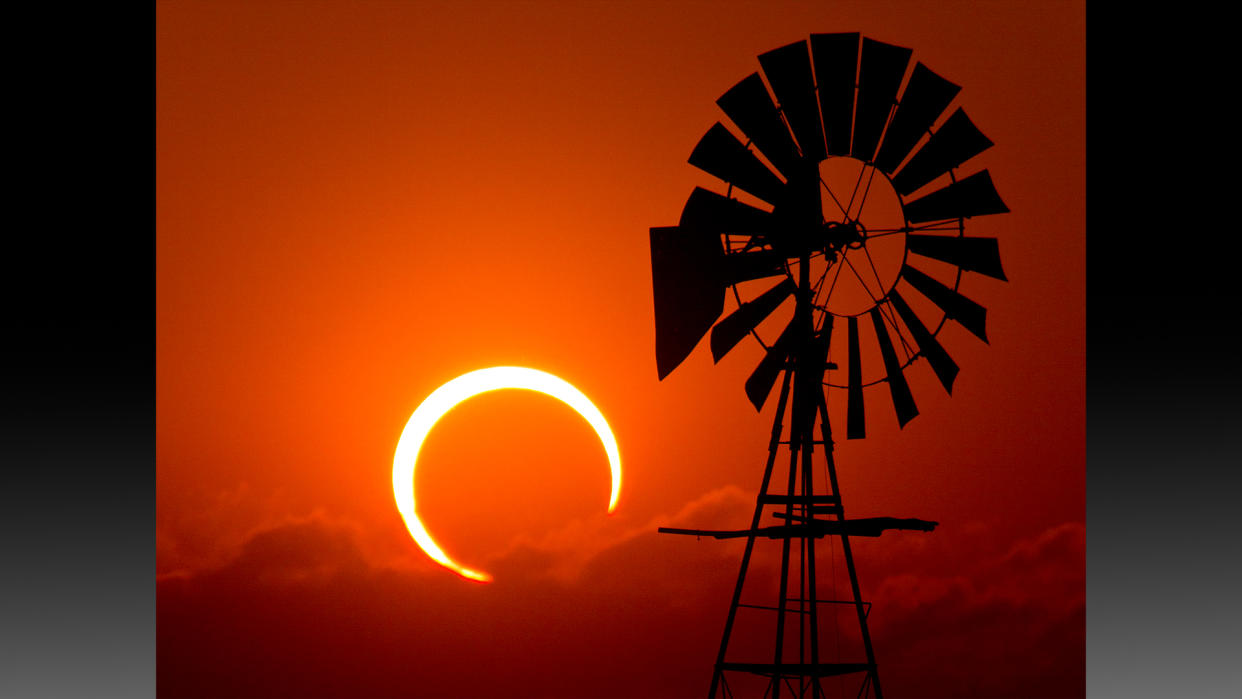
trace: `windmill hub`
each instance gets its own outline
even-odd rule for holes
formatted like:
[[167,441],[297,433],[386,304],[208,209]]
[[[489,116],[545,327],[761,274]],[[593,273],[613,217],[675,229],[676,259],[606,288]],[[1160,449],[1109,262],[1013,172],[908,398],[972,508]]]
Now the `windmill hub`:
[[825,243],[824,252],[835,252],[847,247],[851,249],[859,249],[864,245],[866,237],[866,228],[859,220],[840,222],[828,222],[824,224],[822,233]]

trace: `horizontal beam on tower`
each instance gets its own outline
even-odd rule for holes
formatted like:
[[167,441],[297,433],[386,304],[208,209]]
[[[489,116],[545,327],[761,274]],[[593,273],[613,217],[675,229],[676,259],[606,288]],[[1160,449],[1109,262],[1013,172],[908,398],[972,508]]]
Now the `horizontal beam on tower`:
[[780,675],[785,676],[833,676],[867,671],[872,668],[866,663],[760,663],[726,662],[720,664],[721,670],[732,671],[743,671],[766,676]]

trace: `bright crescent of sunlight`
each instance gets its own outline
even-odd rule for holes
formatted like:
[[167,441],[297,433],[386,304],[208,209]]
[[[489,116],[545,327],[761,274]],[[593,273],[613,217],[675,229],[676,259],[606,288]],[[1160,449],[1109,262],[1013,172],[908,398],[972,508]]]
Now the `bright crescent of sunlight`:
[[414,486],[414,474],[419,451],[434,425],[459,403],[485,392],[502,389],[520,389],[537,391],[558,399],[573,408],[591,425],[601,440],[609,461],[611,473],[611,492],[607,511],[611,514],[616,508],[621,482],[620,456],[616,440],[602,413],[584,394],[572,385],[556,376],[530,368],[499,366],[472,371],[445,383],[428,396],[416,409],[408,421],[399,439],[394,458],[393,485],[397,506],[412,537],[431,558],[465,578],[487,583],[493,578],[484,572],[467,569],[450,559],[430,536],[418,517]]

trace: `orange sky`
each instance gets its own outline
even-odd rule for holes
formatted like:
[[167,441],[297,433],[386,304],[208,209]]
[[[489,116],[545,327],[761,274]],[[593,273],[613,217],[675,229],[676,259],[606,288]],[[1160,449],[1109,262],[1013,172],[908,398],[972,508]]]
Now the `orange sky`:
[[[456,695],[463,658],[491,658],[493,674],[465,694],[581,695],[582,682],[675,696],[704,693],[740,551],[735,545],[657,537],[656,525],[744,526],[758,485],[773,406],[756,415],[741,387],[760,354],[746,346],[715,366],[702,346],[663,383],[656,380],[648,227],[675,224],[693,186],[724,189],[685,159],[720,113],[715,98],[758,67],[757,54],[818,32],[850,31],[914,49],[914,57],[963,88],[956,100],[996,145],[970,164],[988,168],[1011,214],[974,219],[968,233],[998,237],[1009,284],[974,276],[962,288],[988,309],[990,346],[954,326],[942,338],[962,369],[950,399],[923,365],[909,375],[921,415],[900,431],[884,396],[869,394],[869,439],[837,445],[841,486],[852,515],[922,517],[943,523],[931,536],[892,534],[856,547],[864,593],[873,598],[878,662],[892,692],[913,695],[988,695],[1053,674],[1056,693],[1080,686],[1084,437],[1084,12],[1082,3],[159,3],[157,7],[157,543],[160,694],[313,694],[295,678],[313,675],[325,695],[336,686],[417,695]],[[451,556],[497,575],[493,585],[475,586],[430,563],[409,537],[391,499],[391,455],[406,419],[426,394],[464,371],[497,364],[527,365],[559,375],[586,393],[608,418],[620,444],[625,480],[617,514],[605,518],[609,474],[605,454],[586,422],[552,398],[526,392],[490,393],[449,414],[427,442],[416,483],[427,526]],[[1039,673],[1014,661],[1041,644],[1056,633],[1070,648]],[[982,679],[961,668],[918,669],[934,655],[922,643],[992,667]],[[567,656],[576,669],[554,683],[530,668]],[[248,642],[275,655],[257,666],[233,655]],[[335,659],[333,672],[301,670],[319,653]],[[583,624],[599,627],[589,654],[581,658]],[[326,614],[321,626],[290,622],[310,609]],[[948,639],[936,612],[962,623]],[[1016,626],[1020,638],[998,648],[995,637]]]

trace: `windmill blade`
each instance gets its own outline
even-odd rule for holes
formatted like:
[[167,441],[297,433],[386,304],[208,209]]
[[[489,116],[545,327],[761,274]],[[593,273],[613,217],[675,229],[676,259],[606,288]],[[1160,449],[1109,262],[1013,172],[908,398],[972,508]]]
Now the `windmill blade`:
[[773,204],[780,200],[784,185],[777,177],[722,125],[718,121],[703,137],[692,152],[688,162],[698,168]]
[[753,300],[741,304],[739,308],[719,322],[712,328],[710,341],[713,358],[716,362],[735,347],[738,342],[752,331],[790,296],[796,289],[796,284],[788,277]]
[[878,307],[874,307],[869,311],[875,330],[887,376],[887,380],[899,424],[902,427],[918,414],[918,411],[898,360],[884,321]]
[[720,273],[718,284],[722,290],[729,285],[762,278],[785,274],[785,255],[768,249],[744,253],[737,253],[726,255],[719,267]]
[[1008,281],[1001,266],[998,243],[996,238],[953,236],[939,236],[919,234],[909,234],[906,239],[909,252],[955,265],[964,270],[972,271],[1004,281]]
[[910,152],[923,134],[928,130],[960,90],[959,86],[941,77],[919,62],[915,66],[897,109],[887,130],[875,161],[876,167],[890,174]]
[[894,187],[899,194],[905,196],[965,162],[972,157],[992,146],[992,142],[972,123],[960,107],[945,122],[897,174],[892,181]]
[[800,160],[797,148],[791,136],[758,73],[752,73],[718,99],[717,103],[725,113],[781,173],[788,177]]
[[896,290],[890,292],[889,298],[912,335],[919,348],[920,353],[926,358],[946,391],[951,394],[954,380],[959,370],[957,365]]
[[650,237],[656,330],[656,352],[658,375],[661,381],[685,359],[723,311],[724,288],[719,281],[724,254],[717,235],[700,231],[684,230],[677,227],[652,227]]
[[912,50],[869,39],[863,38],[858,83],[858,93],[851,151],[852,157],[871,163],[904,75]]
[[913,223],[968,217],[1009,212],[996,190],[987,170],[983,170],[914,201],[904,205],[905,219]]
[[823,135],[808,49],[805,41],[798,41],[760,55],[759,61],[801,150],[803,159],[818,163],[826,157]]
[[772,346],[768,348],[767,352],[745,383],[745,390],[748,397],[757,410],[761,410],[772,387],[784,366],[789,350],[789,345],[792,341],[794,324],[791,322]]
[[858,33],[836,33],[832,34],[813,34],[809,37],[828,154],[847,156],[850,152],[856,79],[860,37]]
[[758,235],[770,234],[773,229],[773,215],[768,212],[702,188],[696,187],[685,204],[678,227],[717,234]]
[[848,384],[847,415],[847,439],[862,439],[866,437],[865,424],[865,416],[860,357],[860,348],[857,317],[851,316],[848,320]]
[[986,328],[986,309],[975,302],[920,271],[906,264],[902,270],[901,277],[941,309],[949,319],[953,319],[977,337],[987,343]]

